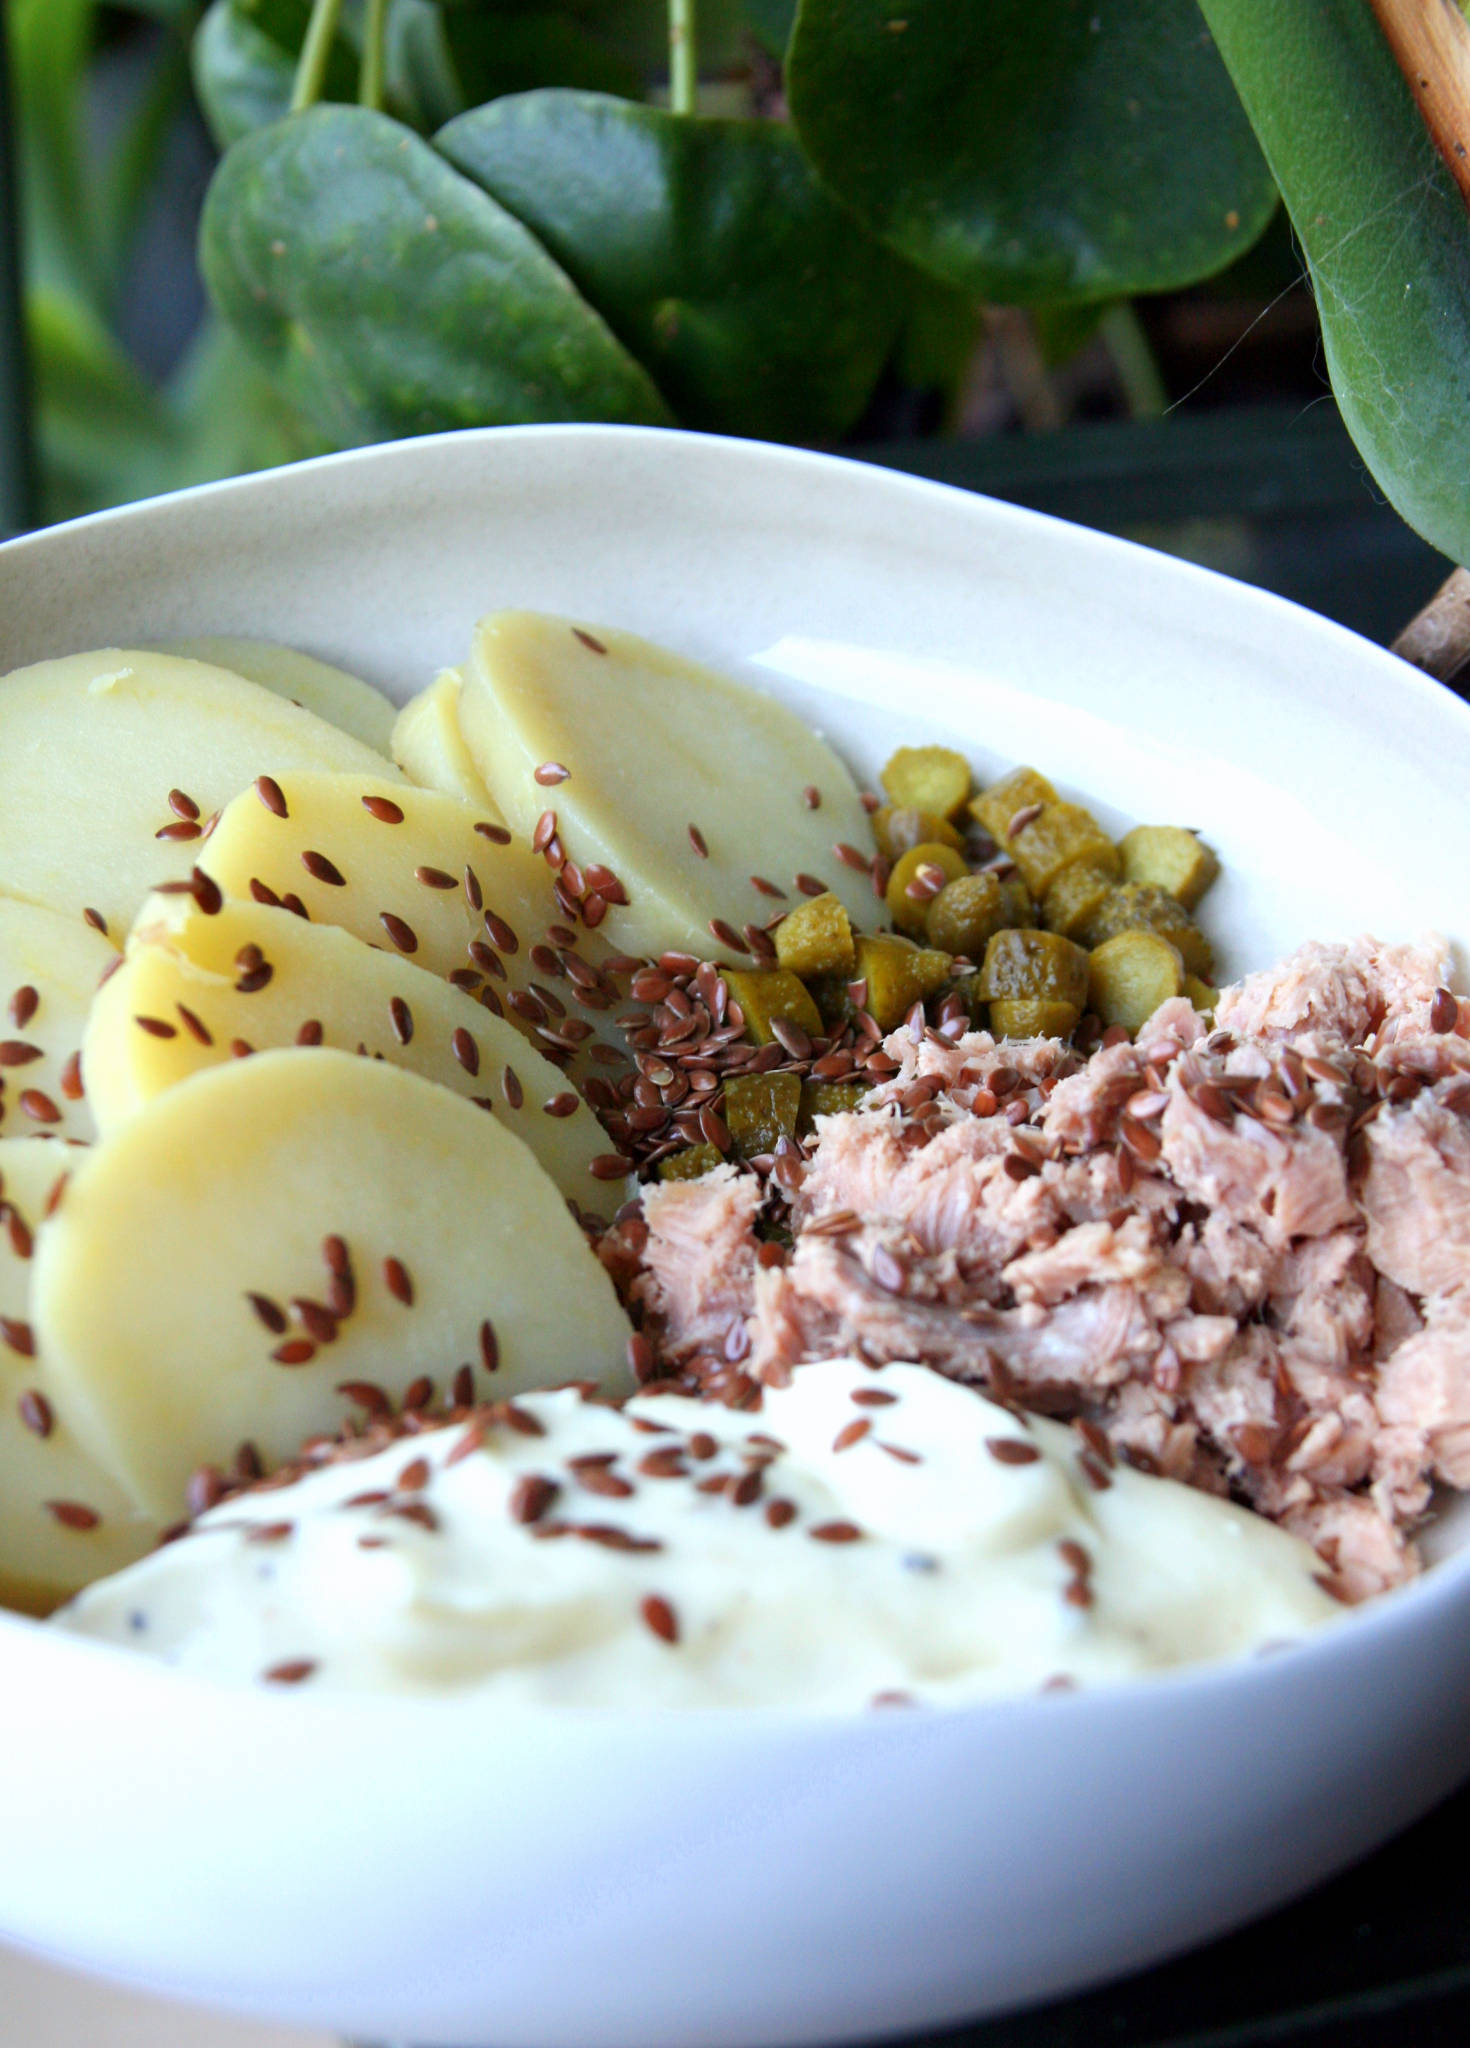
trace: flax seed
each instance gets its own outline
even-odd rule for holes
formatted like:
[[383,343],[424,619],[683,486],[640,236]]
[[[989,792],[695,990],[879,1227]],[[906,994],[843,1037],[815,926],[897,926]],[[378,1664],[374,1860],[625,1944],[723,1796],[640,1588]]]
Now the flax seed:
[[288,819],[289,813],[286,800],[278,782],[270,775],[262,775],[255,778],[254,787],[257,795],[269,812],[281,819]]
[[62,1112],[50,1096],[40,1090],[32,1088],[21,1092],[19,1101],[22,1111],[35,1122],[46,1124],[57,1124],[62,1118]]
[[305,849],[300,854],[301,864],[313,878],[325,885],[335,887],[346,887],[346,880],[340,870],[327,856],[314,849]]
[[38,1390],[26,1389],[20,1394],[17,1405],[21,1419],[26,1428],[40,1438],[45,1439],[51,1435],[54,1424],[53,1410],[47,1400]]
[[12,1021],[16,1029],[24,1029],[34,1016],[39,1006],[40,997],[33,985],[25,984],[17,988],[10,997],[9,1008]]
[[296,1685],[304,1682],[313,1676],[319,1667],[316,1659],[300,1658],[281,1662],[263,1671],[262,1676],[264,1682],[273,1684]]
[[411,1277],[406,1267],[397,1257],[389,1256],[383,1260],[382,1271],[384,1283],[391,1295],[403,1305],[410,1308],[414,1303],[415,1293]]
[[43,1505],[56,1521],[66,1528],[79,1532],[88,1532],[99,1526],[102,1518],[97,1511],[84,1503],[68,1500],[46,1500]]

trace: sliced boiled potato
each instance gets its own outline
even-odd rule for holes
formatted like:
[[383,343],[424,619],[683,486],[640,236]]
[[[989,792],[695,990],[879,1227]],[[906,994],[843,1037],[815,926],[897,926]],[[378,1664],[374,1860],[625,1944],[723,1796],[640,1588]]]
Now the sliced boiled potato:
[[81,1160],[37,1242],[32,1301],[43,1392],[69,1413],[85,1446],[145,1510],[166,1520],[179,1514],[190,1474],[202,1464],[226,1465],[242,1440],[254,1442],[268,1462],[292,1456],[309,1434],[338,1430],[364,1385],[396,1400],[422,1374],[444,1390],[461,1364],[471,1364],[478,1399],[579,1376],[625,1389],[628,1325],[607,1276],[550,1178],[497,1118],[413,1073],[334,1050],[286,1049],[208,1069],[169,1089]]
[[87,1143],[95,1136],[94,1114],[84,1091],[84,1071],[80,1054],[89,1008],[103,973],[118,962],[117,947],[80,917],[0,895],[0,1133],[73,1137]]
[[234,636],[199,636],[166,643],[160,651],[204,662],[233,672],[324,719],[387,757],[397,708],[385,694],[355,675],[293,648],[265,640]]
[[268,901],[293,897],[312,921],[340,926],[371,945],[393,949],[439,975],[479,976],[479,997],[494,1014],[506,1014],[532,1042],[575,1071],[578,1049],[598,1036],[622,1044],[612,1025],[613,999],[593,971],[610,950],[599,932],[576,935],[552,895],[550,870],[525,842],[454,795],[355,776],[305,774],[281,778],[268,804],[251,788],[227,807],[199,859],[226,895]]
[[0,1141],[0,1604],[43,1615],[93,1579],[119,1569],[144,1553],[156,1538],[158,1525],[137,1513],[129,1498],[82,1450],[68,1426],[64,1404],[42,1395],[30,1297],[34,1244],[50,1195],[76,1158],[67,1146],[14,1136]]
[[209,915],[188,895],[150,898],[130,935],[125,962],[98,992],[82,1050],[89,1100],[104,1136],[162,1092],[201,1069],[252,1052],[306,1043],[383,1058],[484,1105],[523,1140],[565,1194],[590,1207],[599,1185],[589,1174],[590,1162],[613,1149],[592,1112],[518,1031],[462,991],[395,953],[372,948],[343,929],[304,921],[288,910],[229,899]]
[[554,811],[561,845],[574,862],[595,922],[629,955],[675,948],[731,961],[740,958],[745,924],[767,925],[777,904],[753,880],[756,875],[792,900],[830,888],[861,928],[886,921],[867,869],[876,851],[868,818],[851,777],[837,756],[799,717],[774,699],[633,636],[528,612],[503,612],[478,626],[459,704],[460,727],[476,763],[511,827],[529,835],[542,812]]
[[408,701],[398,714],[391,736],[391,756],[409,780],[424,787],[448,791],[475,805],[481,815],[500,823],[503,818],[473,760],[460,729],[458,707],[463,682],[458,669],[443,670],[430,687]]
[[152,885],[188,875],[208,819],[260,773],[278,776],[306,768],[350,771],[398,780],[391,763],[325,721],[225,669],[158,653],[111,649],[38,663],[0,679],[0,759],[6,766],[6,799],[0,810],[0,880],[7,892],[74,916],[88,911],[121,937]]

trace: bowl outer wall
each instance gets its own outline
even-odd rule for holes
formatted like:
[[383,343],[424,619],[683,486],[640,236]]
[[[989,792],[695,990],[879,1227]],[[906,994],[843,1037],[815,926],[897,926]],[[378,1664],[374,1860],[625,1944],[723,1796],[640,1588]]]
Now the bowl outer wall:
[[[1462,1704],[1470,1659],[1470,1568],[1454,1559],[1423,1584],[1280,1657],[1098,1695],[843,1723],[776,1714],[649,1719],[565,1712],[486,1727],[470,1701],[376,1701],[231,1693],[0,1618],[0,1928],[53,1954],[150,1987],[361,2034],[512,2048],[814,2042],[935,2024],[1064,1990],[1200,1939],[1290,1894],[1408,1820],[1470,1769]],[[464,653],[474,618],[502,604],[531,605],[644,632],[781,691],[870,775],[894,740],[956,735],[985,768],[1033,758],[1115,823],[1166,816],[1202,827],[1227,864],[1208,916],[1230,971],[1264,962],[1305,936],[1464,934],[1470,817],[1457,800],[1470,750],[1465,708],[1389,655],[1286,603],[1144,550],[937,485],[793,451],[639,429],[557,428],[474,433],[368,450],[101,515],[0,548],[0,663],[206,630],[267,634],[355,668],[402,698]]]

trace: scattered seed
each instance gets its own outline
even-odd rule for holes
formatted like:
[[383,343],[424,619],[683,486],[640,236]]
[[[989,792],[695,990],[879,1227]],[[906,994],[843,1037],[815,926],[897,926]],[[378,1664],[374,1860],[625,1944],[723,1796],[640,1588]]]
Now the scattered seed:
[[59,1524],[75,1531],[84,1532],[95,1529],[100,1523],[101,1517],[97,1511],[83,1503],[69,1500],[46,1500],[43,1505]]
[[603,1181],[623,1179],[633,1170],[634,1161],[618,1153],[597,1155],[589,1162],[588,1171],[594,1178]]
[[803,895],[814,897],[827,893],[826,886],[819,878],[806,873],[799,873],[794,877],[796,886]]
[[[208,1028],[192,1009],[176,1000],[175,1007],[181,1021],[191,1036],[199,1043],[205,1046],[213,1046],[214,1040]],[[138,1022],[143,1023],[141,1017]]]
[[588,632],[574,625],[571,629],[575,638],[591,651],[600,655],[606,655],[607,647],[603,642]]
[[307,1338],[289,1339],[270,1353],[273,1362],[288,1367],[297,1367],[307,1364],[316,1354],[316,1344]]
[[412,1280],[406,1267],[397,1257],[389,1256],[383,1260],[382,1270],[384,1282],[390,1294],[404,1306],[412,1307],[415,1296]]
[[154,835],[157,840],[171,842],[191,841],[202,837],[201,827],[197,823],[186,820],[178,820],[157,830]]
[[411,954],[417,951],[418,941],[416,932],[404,919],[389,911],[379,912],[380,922],[395,946],[403,953]]
[[985,1439],[985,1450],[999,1463],[1014,1466],[1023,1466],[1039,1461],[1042,1452],[1032,1443],[1023,1439],[995,1437]]
[[380,795],[365,795],[361,799],[363,806],[376,821],[397,826],[404,821],[404,811],[396,802]]
[[280,1307],[269,1297],[260,1293],[248,1292],[245,1297],[259,1321],[272,1335],[283,1335],[287,1328],[288,1319]]
[[255,780],[254,787],[260,800],[271,813],[281,819],[286,819],[289,815],[288,807],[283,793],[277,781],[269,775],[260,775]]
[[481,1322],[479,1330],[479,1343],[482,1365],[487,1374],[493,1374],[498,1370],[500,1359],[498,1339],[492,1323],[487,1319]]
[[859,1540],[864,1532],[856,1525],[846,1520],[835,1520],[813,1526],[807,1532],[813,1539],[829,1543],[846,1543]]
[[27,1065],[44,1057],[43,1048],[30,1043],[13,1039],[0,1042],[0,1068],[12,1068]]
[[831,1448],[834,1453],[839,1453],[853,1446],[870,1433],[872,1427],[871,1420],[861,1416],[844,1426],[834,1439]]
[[561,1489],[556,1481],[539,1474],[524,1474],[515,1484],[509,1497],[508,1507],[512,1519],[521,1524],[532,1524],[539,1521],[559,1496]]
[[307,1658],[282,1661],[261,1673],[265,1683],[294,1685],[304,1682],[318,1670],[318,1660]]
[[103,935],[107,935],[108,928],[106,918],[94,908],[88,907],[83,910],[83,917],[86,922]]
[[676,1613],[670,1602],[662,1596],[649,1593],[640,1604],[640,1615],[645,1624],[654,1635],[667,1644],[674,1645],[679,1641],[680,1631]]
[[753,875],[749,878],[752,886],[760,893],[769,898],[788,901],[788,892],[782,889],[772,882],[759,875]]
[[23,1029],[31,1020],[39,1006],[40,997],[34,986],[26,984],[17,988],[10,997],[9,1008],[11,1017],[16,1029]]
[[50,1096],[37,1089],[26,1089],[19,1096],[21,1110],[35,1122],[47,1124],[57,1124],[62,1118],[62,1112]]
[[565,1118],[574,1115],[579,1105],[579,1097],[573,1092],[565,1092],[552,1097],[543,1104],[543,1112],[555,1118]]
[[1006,840],[1014,840],[1023,830],[1040,816],[1044,806],[1038,801],[1019,808],[1011,817],[1006,828]]
[[821,803],[821,793],[815,785],[808,784],[803,790],[802,795],[804,806],[810,810],[815,810],[819,808]]
[[170,807],[179,818],[190,822],[197,821],[200,816],[200,806],[182,790],[175,788],[170,790],[167,801]]
[[524,1089],[518,1075],[510,1065],[506,1065],[503,1071],[501,1083],[502,1091],[506,1101],[513,1110],[519,1110],[524,1104]]
[[427,865],[420,865],[415,868],[415,879],[420,885],[440,891],[454,890],[458,885],[454,876],[439,868]]
[[326,885],[336,887],[346,887],[346,881],[342,873],[328,857],[312,848],[301,851],[300,859],[302,864],[313,878]]
[[400,1044],[406,1046],[411,1042],[414,1034],[414,1021],[409,1004],[401,997],[395,996],[390,1000],[389,1009],[391,1027],[395,1037]]
[[1431,1031],[1442,1034],[1454,1031],[1457,1027],[1459,1019],[1459,1004],[1452,991],[1440,986],[1436,991],[1431,1005],[1429,1022]]
[[492,843],[499,845],[507,845],[511,843],[512,833],[502,825],[486,821],[477,821],[473,828],[476,833],[484,837]]
[[493,944],[502,953],[513,955],[519,950],[519,939],[513,928],[488,908],[484,913],[484,926]]
[[33,1389],[26,1389],[20,1394],[17,1405],[21,1419],[26,1428],[42,1439],[49,1437],[54,1426],[54,1415],[49,1403],[41,1393]]

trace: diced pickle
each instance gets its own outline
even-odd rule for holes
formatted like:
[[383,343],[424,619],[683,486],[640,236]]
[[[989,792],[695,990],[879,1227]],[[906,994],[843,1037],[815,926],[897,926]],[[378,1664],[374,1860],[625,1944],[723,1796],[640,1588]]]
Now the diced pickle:
[[997,1000],[990,1005],[990,1028],[997,1038],[1053,1037],[1064,1038],[1070,1035],[1080,1020],[1081,1010],[1076,1004],[1052,999],[1033,998]]
[[916,846],[898,860],[892,870],[885,899],[890,918],[896,927],[910,937],[921,940],[925,935],[930,907],[945,884],[969,874],[963,855],[942,844],[930,843]]
[[925,933],[930,942],[953,954],[961,954],[978,961],[989,938],[1007,924],[1004,887],[992,873],[968,873],[949,881],[929,905]]
[[1036,770],[1023,766],[1015,769],[982,792],[969,806],[971,815],[987,830],[1001,850],[1009,851],[1008,833],[1012,821],[1017,813],[1034,805],[1057,801],[1057,793],[1050,781]]
[[1076,939],[1089,918],[1096,912],[1113,883],[1114,877],[1100,868],[1079,862],[1066,867],[1048,887],[1042,900],[1042,920],[1047,928],[1066,937]]
[[808,1080],[801,1085],[801,1114],[799,1130],[803,1136],[809,1131],[816,1115],[832,1115],[855,1110],[871,1091],[869,1084],[861,1081],[842,1081],[816,1082]]
[[1184,967],[1176,947],[1154,930],[1123,930],[1094,948],[1089,957],[1088,1005],[1106,1026],[1121,1025],[1134,1034],[1161,1003],[1184,991]]
[[788,1072],[768,1074],[747,1074],[732,1076],[724,1085],[723,1115],[735,1149],[744,1159],[773,1151],[781,1136],[795,1136],[802,1104],[803,1086],[799,1075]]
[[988,943],[978,979],[978,991],[992,1006],[992,1024],[996,1002],[1024,1000],[1047,1000],[1076,1006],[1079,1012],[1086,1001],[1088,985],[1088,957],[1081,947],[1058,935],[1038,930],[1008,930],[997,933]]
[[831,891],[804,901],[784,917],[774,933],[779,967],[802,978],[829,974],[850,977],[855,966],[855,950],[851,923],[845,907]]
[[900,747],[890,758],[881,772],[882,785],[895,806],[913,808],[950,819],[961,810],[971,793],[972,771],[964,755],[939,746]]
[[950,956],[936,950],[921,948],[898,935],[864,935],[857,940],[857,980],[867,983],[865,1008],[885,1033],[897,1028],[915,1003],[930,996],[950,977]]
[[1195,974],[1186,974],[1182,991],[1196,1010],[1208,1014],[1212,1014],[1218,1000],[1219,990]]
[[760,1045],[774,1042],[773,1019],[788,1019],[810,1035],[822,1035],[823,1020],[809,992],[795,974],[781,968],[769,969],[726,969],[723,974],[731,1001],[739,1004],[743,1013],[745,1036]]
[[1119,843],[1123,876],[1127,881],[1155,886],[1167,892],[1187,910],[1192,910],[1220,872],[1217,856],[1187,828],[1172,826],[1138,826],[1129,831]]
[[660,1162],[657,1169],[660,1180],[696,1180],[723,1162],[723,1156],[716,1147],[707,1143],[697,1143],[669,1155]]
[[1043,804],[1039,812],[1025,825],[1012,831],[1002,844],[1034,897],[1040,898],[1050,884],[1071,865],[1078,862],[1117,875],[1122,867],[1117,849],[1090,812],[1080,806],[1059,800]]
[[1001,879],[1005,927],[1034,928],[1038,922],[1035,903],[1024,881],[1017,873]]
[[881,808],[872,818],[873,835],[879,851],[891,863],[917,845],[936,842],[962,852],[965,843],[962,834],[943,816],[909,807],[890,805]]
[[1092,949],[1123,931],[1144,930],[1157,932],[1177,949],[1187,971],[1208,980],[1214,965],[1209,943],[1182,905],[1165,891],[1147,884],[1124,882],[1113,886],[1076,933],[1079,942]]

